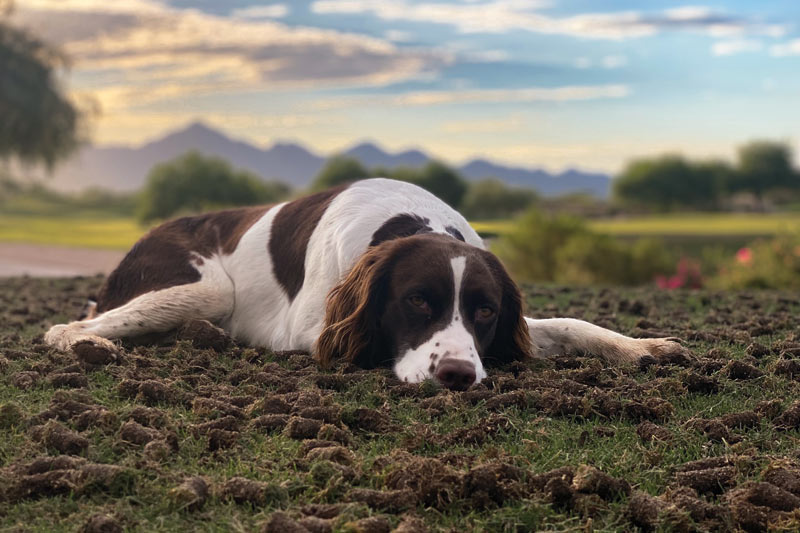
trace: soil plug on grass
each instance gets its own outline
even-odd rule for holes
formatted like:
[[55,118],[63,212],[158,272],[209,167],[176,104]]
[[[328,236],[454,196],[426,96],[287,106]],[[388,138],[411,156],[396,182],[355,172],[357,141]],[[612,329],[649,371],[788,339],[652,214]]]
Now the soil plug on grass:
[[371,517],[365,518],[352,522],[345,523],[341,530],[350,533],[390,533],[391,529],[391,525],[388,519],[383,516],[375,516]]
[[220,492],[221,497],[231,499],[238,503],[248,503],[258,506],[262,506],[272,502],[282,503],[288,499],[288,495],[285,489],[272,484],[254,481],[239,477],[234,477],[225,482],[222,486]]
[[116,350],[108,346],[95,343],[91,341],[82,341],[77,343],[72,347],[72,351],[81,362],[91,365],[106,365],[115,362],[118,356]]
[[575,472],[572,483],[572,488],[576,492],[597,494],[604,499],[609,500],[617,497],[620,495],[626,495],[630,493],[630,486],[627,481],[620,479],[614,478],[589,465],[581,465]]
[[58,422],[51,420],[43,427],[37,428],[34,432],[34,437],[41,441],[45,446],[58,450],[61,453],[72,455],[79,455],[87,449],[89,445],[89,441],[77,433],[67,428]]
[[177,339],[191,341],[194,347],[200,349],[211,349],[219,353],[225,351],[232,343],[230,337],[220,328],[205,320],[191,320],[183,325],[179,330],[177,334]]
[[91,516],[81,529],[81,533],[121,533],[123,530],[122,526],[112,517],[106,514],[99,513]]
[[288,513],[278,511],[271,514],[268,520],[263,525],[261,529],[261,533],[309,533],[309,529],[303,526],[297,521],[290,517]]
[[186,479],[180,486],[173,488],[170,492],[170,498],[181,508],[193,511],[202,508],[208,497],[209,490],[208,485],[203,478],[197,476]]

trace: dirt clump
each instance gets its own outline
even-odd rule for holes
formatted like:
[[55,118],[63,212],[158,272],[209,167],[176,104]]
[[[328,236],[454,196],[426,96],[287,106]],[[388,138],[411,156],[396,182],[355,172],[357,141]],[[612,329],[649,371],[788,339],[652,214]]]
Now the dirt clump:
[[675,479],[677,484],[689,487],[701,493],[710,493],[717,494],[722,492],[733,485],[737,471],[734,466],[722,466],[696,470],[680,471],[675,473]]
[[89,446],[89,442],[86,438],[62,425],[53,419],[43,426],[37,426],[31,429],[31,433],[34,438],[49,448],[55,449],[61,453],[71,455],[81,455]]
[[122,425],[119,431],[119,437],[124,441],[135,444],[144,445],[154,440],[163,439],[162,433],[157,430],[145,427],[138,423],[132,420],[130,420]]
[[271,502],[275,502],[280,503],[285,501],[288,497],[286,490],[273,484],[255,481],[240,477],[235,477],[228,480],[220,487],[219,492],[220,497],[224,499],[231,499],[238,504],[247,503],[258,506],[263,506]]
[[392,425],[390,417],[386,414],[376,409],[364,408],[357,408],[351,412],[343,414],[343,420],[351,429],[376,433],[384,433],[392,430]]
[[114,465],[90,463],[83,458],[67,456],[40,458],[28,464],[14,465],[0,470],[0,480],[3,480],[4,490],[0,490],[0,498],[4,498],[12,502],[69,493],[79,496],[93,491],[117,493],[130,485],[130,476],[125,468]]
[[250,428],[254,429],[267,431],[269,432],[282,430],[287,426],[289,419],[288,415],[270,414],[260,416],[254,419],[250,423]]
[[388,519],[384,516],[375,516],[364,518],[352,522],[348,522],[343,525],[343,531],[353,533],[390,533],[391,529],[391,525]]
[[428,533],[430,530],[425,524],[423,520],[418,517],[411,515],[405,516],[395,529],[392,530],[392,533]]
[[722,424],[731,429],[739,428],[742,429],[753,428],[760,425],[760,416],[754,411],[744,411],[736,413],[730,413],[717,418]]
[[672,433],[668,430],[649,421],[644,421],[637,426],[636,431],[641,440],[647,443],[655,441],[660,442],[670,442],[673,438]]
[[320,428],[316,436],[317,439],[333,441],[337,442],[346,446],[349,446],[353,441],[353,437],[351,433],[332,424],[323,424]]
[[240,431],[241,421],[233,416],[227,415],[225,417],[199,424],[195,424],[190,427],[190,429],[194,435],[205,435],[214,430],[222,430],[234,432]]
[[503,505],[507,500],[515,500],[523,496],[525,488],[523,484],[524,473],[522,469],[506,463],[492,463],[471,468],[464,476],[462,482],[463,497],[469,500],[474,507],[483,508]]
[[194,347],[200,349],[210,349],[216,352],[223,352],[232,344],[232,340],[222,329],[215,326],[207,320],[192,320],[185,323],[177,332],[177,339],[191,341]]
[[308,450],[304,457],[310,460],[325,460],[348,466],[354,464],[355,460],[354,454],[346,448],[341,446],[325,446],[321,447],[316,447]]
[[726,366],[726,372],[729,378],[735,380],[749,380],[758,378],[764,375],[764,372],[752,365],[739,360],[733,360]]
[[711,440],[717,442],[722,442],[735,443],[741,441],[741,437],[730,432],[727,426],[717,419],[690,419],[683,426],[687,428],[699,431],[707,436]]
[[192,401],[192,411],[199,416],[207,418],[214,418],[226,416],[230,416],[241,419],[246,417],[243,409],[229,403],[211,398],[198,397]]
[[160,381],[151,379],[147,380],[123,379],[118,386],[118,390],[121,396],[136,400],[140,400],[149,405],[156,405],[162,403],[175,404],[182,403],[184,396],[182,392],[172,388],[166,384]]
[[261,533],[309,533],[310,530],[302,525],[296,520],[291,517],[288,513],[281,511],[277,511],[272,513],[266,522],[262,526]]
[[99,513],[91,516],[81,528],[81,533],[122,533],[123,529],[122,525],[115,519],[111,516],[103,513]]
[[384,491],[358,488],[360,489],[353,489],[346,495],[349,501],[363,503],[374,509],[395,514],[415,507],[417,503],[417,498],[415,492],[409,489],[393,490]]
[[732,517],[740,528],[749,532],[766,531],[771,525],[786,519],[790,516],[790,512],[800,507],[800,498],[789,492],[766,482],[751,482],[740,486],[728,493],[727,498]]
[[719,381],[716,378],[704,375],[694,371],[688,371],[682,377],[682,382],[686,387],[687,391],[691,393],[709,394],[713,394],[719,391],[720,387]]
[[169,494],[172,500],[181,508],[193,511],[202,508],[206,501],[209,495],[209,486],[203,477],[195,476],[187,479],[178,486],[170,490]]
[[23,390],[29,389],[36,385],[40,381],[41,377],[40,372],[30,371],[21,371],[11,375],[11,383],[16,387]]
[[389,489],[396,490],[408,489],[414,492],[422,504],[440,509],[455,501],[461,492],[461,476],[455,471],[438,460],[433,458],[416,457],[409,454],[396,454],[398,456],[387,458],[389,471],[385,478],[385,484]]
[[572,482],[572,490],[579,493],[596,494],[606,500],[611,500],[620,496],[629,494],[631,489],[627,481],[613,477],[589,465],[580,465],[575,471]]
[[289,418],[283,431],[287,437],[295,439],[307,439],[315,437],[319,432],[323,424],[320,420],[304,418],[297,416],[293,416]]
[[795,429],[800,427],[800,401],[796,401],[779,416],[774,419],[774,422],[776,429],[785,430]]
[[218,450],[230,448],[235,445],[239,438],[240,433],[235,431],[229,431],[222,429],[212,429],[207,433],[208,443],[207,449],[212,452]]
[[662,422],[668,420],[674,412],[674,408],[670,402],[661,398],[651,397],[641,401],[632,401],[624,405],[623,410],[626,416],[635,421],[640,421],[649,420],[655,422]]
[[54,373],[49,375],[47,379],[51,386],[58,388],[84,388],[88,386],[88,379],[85,374],[76,372],[68,372],[66,373]]

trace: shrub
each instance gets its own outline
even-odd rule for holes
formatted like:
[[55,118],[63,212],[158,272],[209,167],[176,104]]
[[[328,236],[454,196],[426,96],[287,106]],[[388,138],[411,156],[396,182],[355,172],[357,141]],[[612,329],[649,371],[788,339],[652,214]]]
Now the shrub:
[[516,223],[514,229],[496,243],[494,249],[518,280],[586,285],[603,284],[636,285],[652,281],[656,275],[666,273],[672,263],[671,258],[658,241],[644,240],[631,244],[591,231],[581,219],[566,215],[548,216],[536,210],[529,210]]
[[468,189],[462,201],[460,209],[461,213],[470,220],[481,220],[507,218],[518,214],[537,202],[538,196],[533,190],[510,187],[500,180],[496,179],[486,179],[471,184]]
[[284,184],[276,182],[269,183],[263,181],[256,175],[246,171],[233,169],[227,161],[214,157],[206,157],[196,152],[190,152],[180,157],[155,166],[148,175],[147,182],[139,198],[137,212],[139,219],[144,222],[167,218],[180,213],[194,213],[215,208],[261,204],[278,201],[289,195],[289,188]]
[[741,248],[735,255],[722,264],[717,275],[711,281],[711,285],[717,288],[726,289],[761,288],[800,289],[800,234],[786,234],[767,240],[761,239],[746,247]]

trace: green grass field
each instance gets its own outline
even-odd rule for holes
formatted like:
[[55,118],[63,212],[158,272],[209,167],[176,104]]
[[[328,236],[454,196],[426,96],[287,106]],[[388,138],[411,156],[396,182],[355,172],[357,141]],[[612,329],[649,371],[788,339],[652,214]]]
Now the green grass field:
[[0,215],[0,242],[19,242],[76,247],[127,250],[146,230],[132,218],[78,217],[55,217],[20,215]]
[[[787,232],[800,232],[800,213],[756,214],[730,213],[689,213],[677,214],[588,220],[589,227],[597,232],[626,237],[633,236],[674,236],[697,237],[767,236]],[[499,235],[509,232],[514,227],[511,220],[473,222],[472,226],[480,233]]]
[[[800,232],[800,214],[794,213],[758,215],[752,214],[718,214],[714,213],[622,218],[618,219],[590,220],[589,225],[593,230],[625,238],[640,236],[674,238],[713,238],[746,240],[760,236],[767,236],[789,231]],[[114,249],[124,250],[130,247],[146,230],[131,217],[75,216],[64,217],[58,216],[0,214],[0,242],[25,242],[66,246]],[[511,220],[474,222],[472,226],[480,233],[486,235],[501,235],[510,231],[514,227]]]
[[675,358],[644,368],[613,368],[592,357],[568,356],[492,369],[488,379],[465,392],[444,391],[430,381],[417,386],[399,382],[389,370],[360,370],[345,364],[321,371],[309,355],[281,354],[240,346],[208,348],[190,339],[143,346],[125,345],[117,361],[87,361],[43,346],[40,335],[51,323],[74,318],[102,280],[95,278],[57,280],[14,278],[0,282],[0,531],[284,531],[387,532],[403,523],[405,532],[640,531],[765,531],[769,525],[782,531],[797,531],[800,505],[800,402],[800,345],[795,333],[800,298],[784,292],[740,293],[523,287],[531,314],[582,317],[632,335],[679,335],[697,359]]

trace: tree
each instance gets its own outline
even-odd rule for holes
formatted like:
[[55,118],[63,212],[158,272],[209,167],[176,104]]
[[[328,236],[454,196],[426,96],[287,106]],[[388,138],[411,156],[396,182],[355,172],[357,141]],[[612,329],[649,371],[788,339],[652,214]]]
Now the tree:
[[467,191],[468,186],[464,179],[454,170],[443,163],[436,161],[430,161],[420,171],[416,184],[429,191],[454,208],[458,208],[461,204],[463,198]]
[[791,148],[785,143],[760,140],[751,142],[740,147],[738,151],[738,163],[737,176],[733,187],[734,191],[746,191],[754,193],[759,199],[767,191],[778,189],[795,189],[800,187],[800,180],[793,170]]
[[337,155],[330,158],[312,183],[311,190],[318,191],[343,184],[368,178],[371,175],[357,159],[343,155]]
[[462,201],[460,210],[463,215],[471,220],[507,218],[517,214],[537,202],[538,196],[533,190],[509,187],[501,180],[492,178],[476,182],[470,185],[468,190]]
[[49,169],[60,159],[70,154],[82,142],[82,126],[84,115],[64,96],[57,80],[56,72],[69,66],[66,57],[57,50],[24,30],[15,28],[0,20],[0,118],[0,159],[15,156],[25,163],[44,163]]
[[459,208],[468,188],[468,184],[457,172],[442,162],[430,161],[423,168],[399,167],[392,169],[378,168],[371,173],[415,184],[429,191],[454,208]]
[[137,213],[141,221],[146,222],[167,218],[181,212],[196,212],[223,207],[253,205],[279,201],[289,195],[289,186],[278,182],[265,183],[256,175],[246,171],[235,170],[223,159],[203,156],[193,151],[171,161],[157,165],[150,171],[145,187],[139,198]]
[[613,182],[613,193],[616,198],[624,202],[649,206],[664,210],[668,210],[682,207],[709,208],[716,206],[719,200],[720,190],[720,182],[723,166],[719,163],[705,163],[699,164],[688,161],[677,155],[667,155],[652,159],[640,159],[632,161]]

